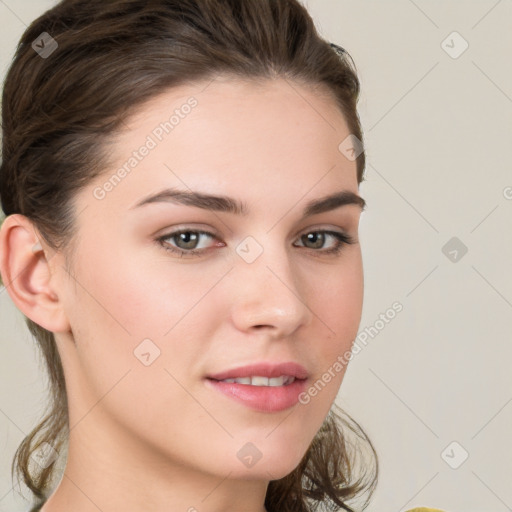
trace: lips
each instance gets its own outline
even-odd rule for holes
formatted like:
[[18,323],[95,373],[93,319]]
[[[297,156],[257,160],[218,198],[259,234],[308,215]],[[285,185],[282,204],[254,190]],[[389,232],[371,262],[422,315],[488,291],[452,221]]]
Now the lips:
[[305,391],[307,384],[307,379],[300,380],[296,379],[291,384],[273,387],[269,386],[257,386],[233,383],[211,379],[205,379],[205,385],[210,389],[223,395],[247,408],[260,412],[267,413],[274,413],[286,410],[297,405],[301,394]]
[[219,381],[227,379],[248,377],[259,376],[271,378],[274,378],[282,376],[290,376],[294,377],[298,380],[302,380],[308,378],[308,372],[305,367],[292,361],[279,363],[257,363],[241,367],[237,367],[207,376],[208,379]]

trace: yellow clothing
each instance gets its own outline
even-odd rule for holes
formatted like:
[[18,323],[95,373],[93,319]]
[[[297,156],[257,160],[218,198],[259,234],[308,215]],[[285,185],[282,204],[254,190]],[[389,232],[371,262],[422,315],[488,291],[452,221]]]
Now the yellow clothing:
[[445,512],[439,509],[438,509],[423,507],[419,507],[405,511],[408,512]]

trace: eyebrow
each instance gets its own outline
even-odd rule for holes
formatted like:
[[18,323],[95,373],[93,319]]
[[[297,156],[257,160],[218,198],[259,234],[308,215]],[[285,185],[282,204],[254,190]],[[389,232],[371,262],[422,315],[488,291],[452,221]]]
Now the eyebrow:
[[[155,194],[148,196],[130,208],[130,210],[154,203],[167,202],[191,206],[207,210],[246,216],[250,212],[246,204],[228,196],[207,194],[194,191],[189,191],[167,188]],[[346,205],[356,205],[363,211],[366,207],[366,202],[362,197],[351,191],[347,190],[343,190],[314,200],[309,201],[303,209],[303,218],[333,210]]]

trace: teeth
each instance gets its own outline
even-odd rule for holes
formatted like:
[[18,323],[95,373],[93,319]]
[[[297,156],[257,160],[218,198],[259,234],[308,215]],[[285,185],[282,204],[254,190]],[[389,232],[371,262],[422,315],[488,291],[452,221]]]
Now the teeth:
[[250,384],[254,386],[269,386],[269,378],[267,377],[258,376],[254,376],[249,379],[250,380]]
[[234,382],[242,384],[251,384],[251,377],[245,377],[243,378],[238,378],[234,379]]
[[236,383],[257,386],[281,386],[291,384],[295,379],[295,377],[289,376],[282,376],[273,378],[269,378],[261,376],[251,376],[253,377],[233,378],[225,379],[221,382]]

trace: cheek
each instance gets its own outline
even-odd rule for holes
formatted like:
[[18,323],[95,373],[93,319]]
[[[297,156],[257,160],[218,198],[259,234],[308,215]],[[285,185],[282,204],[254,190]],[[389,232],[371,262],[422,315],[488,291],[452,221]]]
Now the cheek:
[[[358,331],[361,318],[364,286],[361,255],[360,251],[354,251],[337,268],[335,273],[332,267],[323,269],[322,272],[317,272],[309,290],[310,306],[317,316],[315,320],[316,327],[315,332],[324,334],[315,338],[316,372],[298,407],[303,407],[308,411],[309,421],[315,429],[320,427],[338,393],[350,359],[350,349]],[[311,358],[313,353],[312,346],[305,347],[304,353]]]
[[165,369],[177,377],[184,373],[186,368],[193,372],[204,349],[203,345],[217,328],[222,316],[219,311],[222,305],[209,291],[224,273],[224,269],[216,269],[211,272],[198,272],[196,265],[179,265],[165,259],[165,255],[148,264],[148,258],[122,257],[122,251],[117,255],[109,250],[105,256],[84,255],[81,265],[76,269],[76,278],[80,285],[76,287],[76,293],[69,299],[70,320],[80,356],[89,374],[94,376],[102,390],[128,370],[156,370],[170,378]]
[[[171,274],[172,266],[168,266],[166,275],[137,261],[104,256],[76,269],[77,286],[69,300],[70,320],[76,344],[76,361],[73,354],[68,360],[67,367],[74,373],[70,383],[82,398],[75,400],[76,407],[84,409],[76,416],[81,417],[90,409],[104,411],[116,418],[118,424],[126,425],[149,439],[171,433],[176,439],[184,429],[183,424],[175,420],[175,411],[179,410],[183,418],[198,418],[205,413],[179,384],[187,386],[188,368],[193,374],[203,347],[201,340],[206,340],[218,317],[207,297],[200,301],[205,294],[205,282],[191,277],[192,265],[187,272],[176,271]],[[213,283],[218,278],[211,276]]]
[[363,302],[363,272],[360,251],[354,251],[350,258],[346,258],[345,264],[340,266],[338,271],[330,274],[324,278],[316,280],[315,305],[319,318],[325,327],[325,350],[331,358],[348,349],[357,334],[361,318]]
[[[129,257],[117,257],[113,254],[107,257],[96,258],[88,267],[84,268],[79,278],[84,283],[85,293],[78,299],[87,303],[88,315],[96,318],[99,323],[94,329],[105,329],[109,332],[117,332],[124,337],[129,337],[133,340],[148,338],[162,339],[172,337],[172,331],[178,330],[188,323],[188,316],[201,301],[209,306],[200,308],[203,314],[215,307],[207,293],[219,279],[219,271],[201,272],[196,265],[179,264],[164,255],[148,258],[144,251],[140,251],[140,257],[135,256],[132,251]],[[88,300],[87,294],[94,300]]]

